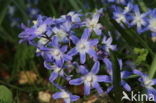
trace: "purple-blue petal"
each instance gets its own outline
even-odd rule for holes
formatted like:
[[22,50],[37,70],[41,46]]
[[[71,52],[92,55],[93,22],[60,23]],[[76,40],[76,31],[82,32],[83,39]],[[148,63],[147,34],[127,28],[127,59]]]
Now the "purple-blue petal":
[[112,74],[112,72],[113,68],[112,63],[108,58],[104,58],[103,61],[105,63],[107,72],[110,74]]
[[54,93],[52,97],[55,99],[61,98],[62,92],[56,92],[58,93]]
[[76,95],[71,95],[71,101],[77,101],[80,97]]
[[132,75],[132,72],[126,71],[122,71],[121,74],[121,78],[124,79],[125,79]]
[[58,75],[58,73],[56,72],[52,72],[50,76],[49,80],[52,82],[57,79]]
[[77,48],[72,48],[67,54],[71,56],[73,56],[77,54],[78,53],[76,49]]
[[95,58],[97,58],[97,53],[96,55],[95,49],[94,51],[91,47],[88,52],[89,55]]
[[89,72],[88,71],[85,67],[81,65],[79,68],[79,72],[83,75],[85,75]]
[[94,46],[98,44],[99,40],[97,39],[92,39],[94,40],[89,40],[90,46]]
[[79,40],[79,38],[74,35],[72,35],[68,38],[70,38],[75,45]]
[[130,91],[131,91],[131,89],[130,85],[123,80],[122,79],[121,84],[125,90]]
[[98,82],[102,82],[111,83],[112,82],[111,77],[106,75],[99,75],[98,74],[97,79]]
[[156,79],[152,79],[152,84],[155,85],[156,85]]
[[69,84],[74,85],[79,85],[83,83],[83,80],[80,78],[78,78],[76,79],[71,80],[70,79]]
[[68,61],[72,60],[72,57],[70,55],[66,55],[65,53],[64,58],[65,59],[63,60]]
[[91,70],[92,73],[97,74],[99,71],[100,67],[100,63],[98,62],[99,61],[95,62]]
[[90,93],[91,88],[91,84],[89,83],[84,83],[84,95],[89,95]]
[[99,94],[102,94],[104,92],[100,85],[98,84],[100,83],[95,82],[97,83],[94,83],[93,87],[97,90]]
[[115,87],[111,86],[107,88],[106,93],[110,93],[113,89]]
[[94,28],[94,31],[97,35],[101,35],[102,34],[102,30],[99,28]]
[[61,49],[62,52],[66,52],[68,47],[66,46],[62,46]]
[[84,64],[86,60],[86,54],[84,53],[85,54],[80,54],[80,60],[81,64]]
[[140,71],[135,69],[131,71],[133,72],[133,73],[140,76],[145,76],[143,75],[145,74]]
[[81,37],[81,39],[85,39],[86,40],[90,37],[91,33],[89,29],[85,29]]

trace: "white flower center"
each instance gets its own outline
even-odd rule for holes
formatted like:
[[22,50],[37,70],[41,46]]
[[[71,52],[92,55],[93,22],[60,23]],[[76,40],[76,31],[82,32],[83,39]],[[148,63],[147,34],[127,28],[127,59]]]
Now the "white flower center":
[[68,34],[62,30],[58,30],[56,33],[57,37],[61,40],[62,40],[66,37],[67,37]]
[[61,70],[61,68],[57,67],[54,69],[54,72],[60,72]]
[[35,34],[38,35],[42,34],[46,31],[47,25],[45,24],[40,25],[35,31]]
[[152,80],[146,77],[144,79],[144,85],[148,88],[150,88],[152,85]]
[[59,60],[61,59],[63,55],[61,51],[59,49],[55,48],[56,49],[52,49],[51,53],[54,59]]
[[62,92],[62,98],[69,98],[71,96],[66,92]]
[[84,81],[86,82],[90,82],[91,83],[95,81],[96,80],[96,76],[94,74],[90,73],[84,77]]
[[154,32],[156,32],[156,18],[152,18],[154,19],[150,19],[149,24],[149,29]]
[[39,44],[44,45],[48,42],[48,39],[44,38],[41,38],[38,42]]
[[140,26],[145,24],[145,21],[141,18],[140,14],[139,16],[135,16],[134,20],[132,21],[136,24],[138,25],[136,26],[142,27]]
[[119,23],[120,23],[124,22],[125,24],[126,20],[126,19],[124,15],[122,14],[118,14],[117,17],[116,21]]
[[76,48],[79,53],[84,53],[88,52],[89,48],[90,48],[89,43],[87,40],[81,40],[77,43]]
[[88,27],[92,29],[96,27],[97,23],[95,20],[92,20],[88,22]]

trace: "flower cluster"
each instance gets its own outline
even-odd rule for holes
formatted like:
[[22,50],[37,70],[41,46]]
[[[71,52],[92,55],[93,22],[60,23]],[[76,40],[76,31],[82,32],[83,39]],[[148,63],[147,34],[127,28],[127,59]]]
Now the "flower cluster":
[[[38,56],[41,56],[44,60],[44,65],[48,70],[52,71],[49,80],[54,85],[61,91],[53,94],[53,98],[57,99],[62,98],[67,103],[78,100],[80,97],[69,92],[66,87],[61,85],[56,81],[60,77],[64,80],[71,85],[83,85],[84,89],[84,95],[91,95],[91,89],[95,89],[99,94],[108,93],[114,88],[112,83],[113,81],[113,64],[110,58],[111,51],[117,50],[117,45],[113,45],[113,40],[109,32],[108,35],[103,33],[104,29],[103,25],[99,22],[102,15],[103,17],[103,9],[100,9],[93,13],[82,14],[79,12],[73,12],[75,11],[70,12],[66,15],[63,15],[59,18],[54,18],[42,16],[39,16],[37,20],[33,22],[35,24],[31,27],[27,27],[24,25],[21,27],[25,30],[19,34],[20,43],[25,42],[32,46],[36,47],[36,52]],[[131,25],[136,25],[139,32],[146,28],[147,22],[146,16],[150,13],[140,14],[138,6],[133,6],[130,4],[128,4],[127,8],[123,9],[115,6],[114,18],[119,23],[125,23]],[[145,75],[141,72],[135,69],[131,69],[130,71],[123,69],[123,67],[127,67],[126,63],[119,59],[118,60],[119,68],[121,72],[121,80],[120,85],[127,91],[131,91],[132,89],[130,85],[126,80],[127,79],[134,74],[139,76],[141,78],[137,81],[141,82],[142,86],[146,88],[149,93],[155,91],[155,90],[152,86],[156,84],[155,80],[150,80],[147,75]],[[106,91],[100,84],[108,84]],[[130,15],[130,21],[127,22],[127,20]],[[152,25],[147,27],[154,29]],[[134,15],[132,16],[132,11],[135,11]],[[152,14],[151,17],[155,17]],[[105,69],[102,68],[103,65]]]
[[[140,34],[146,31],[150,31],[151,32],[151,36],[154,38],[156,35],[156,30],[155,26],[156,22],[156,9],[151,10],[153,9],[146,10],[146,12],[144,12],[140,9],[139,5],[135,4],[131,1],[130,1],[126,3],[125,4],[124,8],[122,8],[116,5],[113,5],[112,10],[113,8],[113,18],[123,27],[124,27],[123,24],[126,24],[129,28],[134,27],[135,27],[138,33]],[[155,39],[154,40],[155,42]]]

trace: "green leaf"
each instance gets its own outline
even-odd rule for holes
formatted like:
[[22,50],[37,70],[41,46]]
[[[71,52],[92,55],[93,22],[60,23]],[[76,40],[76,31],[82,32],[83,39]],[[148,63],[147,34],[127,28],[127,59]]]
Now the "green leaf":
[[77,2],[77,0],[68,0],[71,5],[75,10],[79,10],[80,8]]
[[153,78],[155,74],[156,70],[156,54],[155,54],[151,67],[149,73],[150,78]]
[[11,0],[3,0],[5,1],[0,1],[0,5],[1,3],[0,8],[0,25],[1,25],[4,19],[7,12],[7,8]]
[[136,61],[135,59],[136,64],[139,64],[146,61],[147,56],[149,52],[147,49],[134,48],[134,52],[137,56]]
[[118,103],[121,103],[121,98],[122,94],[120,93],[122,93],[120,84],[121,78],[120,69],[117,58],[114,52],[111,52],[111,59],[113,63],[113,82],[114,92],[116,99],[115,97],[115,101],[118,101]]
[[6,87],[2,85],[0,85],[0,103],[12,103],[13,101],[13,95],[11,91]]

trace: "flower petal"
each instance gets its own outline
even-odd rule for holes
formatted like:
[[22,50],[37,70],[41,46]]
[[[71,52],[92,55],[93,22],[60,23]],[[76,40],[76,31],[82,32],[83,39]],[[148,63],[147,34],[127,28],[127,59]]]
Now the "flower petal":
[[99,40],[97,39],[92,39],[94,40],[89,40],[90,46],[94,46],[98,44]]
[[107,72],[112,75],[112,72],[113,68],[112,63],[108,58],[104,58],[103,61],[105,63]]
[[122,87],[123,86],[125,90],[130,91],[131,91],[131,88],[129,84],[122,80],[121,83]]
[[112,86],[111,86],[107,88],[106,93],[108,93],[112,91],[114,87]]
[[152,82],[153,85],[156,85],[156,79],[153,79]]
[[79,38],[74,35],[72,35],[68,38],[70,38],[75,45],[79,40]]
[[67,54],[71,56],[73,56],[77,54],[78,53],[76,49],[77,48],[72,48]]
[[93,29],[94,31],[97,35],[101,35],[102,34],[102,30],[99,28],[95,28]]
[[72,60],[72,57],[68,55],[64,55],[64,57],[65,61],[69,61]]
[[100,83],[95,82],[97,83],[94,83],[93,87],[97,90],[99,94],[102,94],[104,92],[100,85],[98,84]]
[[92,73],[97,74],[99,71],[100,65],[101,64],[97,61],[93,66],[91,70]]
[[132,72],[126,71],[122,71],[121,74],[121,78],[124,79],[125,79],[132,75]]
[[88,52],[89,55],[95,58],[97,58],[97,53],[96,55],[95,49],[94,51],[91,47]]
[[68,47],[66,46],[62,46],[61,49],[62,52],[66,52]]
[[52,95],[54,96],[51,96],[55,99],[62,98],[62,92],[58,92]]
[[64,98],[64,102],[67,103],[71,103],[71,102],[70,98]]
[[133,73],[140,76],[144,76],[144,74],[140,71],[135,69],[131,71],[133,72]]
[[85,29],[81,37],[81,39],[83,39],[87,40],[90,36],[90,34],[91,34],[89,29]]
[[90,93],[91,88],[91,84],[89,82],[85,82],[87,83],[84,83],[84,95],[89,95]]
[[80,60],[81,64],[84,64],[86,60],[86,54],[84,53],[85,54],[80,54]]
[[71,95],[71,101],[77,101],[80,97],[76,95]]
[[98,75],[97,78],[98,83],[99,82],[103,82],[110,83],[112,82],[111,77],[106,75],[100,75],[102,76]]
[[83,75],[85,75],[89,72],[88,71],[85,67],[81,65],[79,68],[79,72]]
[[83,80],[80,78],[78,78],[76,79],[71,80],[70,79],[69,84],[74,85],[79,85],[83,83]]
[[52,83],[55,79],[56,81],[57,76],[58,78],[58,73],[56,72],[52,72],[49,79]]

